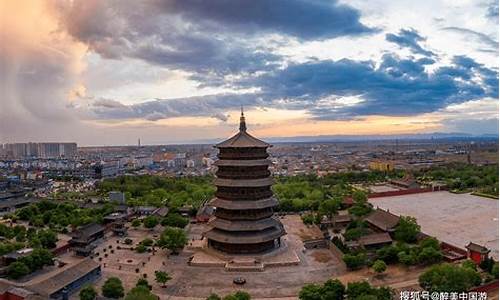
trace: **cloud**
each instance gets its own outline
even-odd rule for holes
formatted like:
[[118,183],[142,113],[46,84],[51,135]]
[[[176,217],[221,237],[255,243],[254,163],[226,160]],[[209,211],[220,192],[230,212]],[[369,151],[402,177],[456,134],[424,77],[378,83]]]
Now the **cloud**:
[[[487,35],[476,31],[465,28],[457,27],[443,27],[442,30],[459,33],[469,38],[475,39],[477,41],[487,46],[488,47],[486,50],[498,51],[498,41],[496,41]],[[482,49],[483,51],[486,49]]]
[[[393,55],[386,54],[382,58],[382,62],[377,66],[373,61],[359,61],[344,59],[336,61],[329,60],[308,62],[303,64],[295,64],[271,73],[264,74],[259,78],[243,83],[258,86],[263,95],[262,99],[286,99],[286,104],[291,103],[303,108],[312,110],[315,117],[322,119],[349,117],[360,115],[413,115],[437,110],[451,104],[486,97],[498,98],[498,72],[487,68],[464,55],[455,57],[451,65],[436,68],[431,72],[425,71],[425,66],[433,62],[429,59],[402,59]],[[348,105],[334,109],[317,107],[317,101],[329,96],[344,97],[354,96],[364,101],[354,105]]]
[[301,0],[277,0],[273,1],[259,0],[245,0],[241,1],[225,0],[202,1],[192,0],[170,0],[161,2],[161,6],[165,11],[177,13],[183,18],[192,21],[202,22],[206,26],[216,27],[219,31],[223,26],[233,31],[262,34],[262,32],[283,34],[307,40],[316,39],[333,38],[341,36],[363,34],[375,31],[360,23],[360,12],[347,5],[341,4],[335,0],[317,0],[313,1]]
[[243,73],[248,74],[265,71],[281,63],[282,57],[272,53],[269,48],[258,41],[267,35],[281,35],[304,40],[366,34],[375,31],[360,23],[360,13],[353,8],[335,1],[306,1],[300,0],[252,1],[248,0],[240,1],[217,0],[211,1],[177,0],[157,1],[153,0],[139,1],[119,1],[75,0],[63,7],[64,23],[75,38],[89,45],[91,49],[105,58],[113,59],[136,58],[146,61],[152,65],[191,72],[196,80],[210,81],[211,85],[224,85],[224,76]]
[[2,3],[2,11],[10,13],[2,13],[2,25],[0,29],[0,38],[2,42],[0,60],[1,69],[0,76],[1,95],[0,104],[0,140],[15,137],[32,137],[52,135],[43,132],[46,130],[55,130],[59,128],[74,129],[79,121],[72,115],[68,104],[78,86],[78,78],[84,67],[82,59],[87,49],[85,45],[76,41],[64,30],[60,28],[58,21],[58,10],[52,2],[35,1],[9,1]]
[[229,118],[229,115],[228,115],[221,113],[217,113],[211,116],[211,117],[221,121],[223,122],[227,122]]
[[229,118],[221,111],[240,107],[241,105],[248,106],[254,106],[260,103],[254,94],[219,94],[212,95],[170,99],[155,99],[136,104],[127,105],[123,104],[116,100],[108,99],[100,99],[94,100],[90,99],[90,105],[73,108],[86,119],[107,120],[144,119],[152,121],[163,119],[178,117],[211,117],[225,122]]
[[434,56],[435,54],[431,51],[424,49],[419,43],[427,40],[419,34],[416,30],[411,28],[409,29],[401,29],[398,34],[390,33],[386,34],[386,40],[390,42],[394,43],[404,48],[409,48],[413,52],[417,54],[421,54],[427,56]]
[[494,1],[490,1],[487,5],[487,8],[486,17],[491,19],[495,21],[495,23],[498,23],[499,15],[499,4],[497,0],[492,0]]

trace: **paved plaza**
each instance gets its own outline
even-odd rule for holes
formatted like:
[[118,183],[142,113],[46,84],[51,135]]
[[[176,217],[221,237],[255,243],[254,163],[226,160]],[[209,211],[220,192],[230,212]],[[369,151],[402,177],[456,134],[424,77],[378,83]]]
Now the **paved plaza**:
[[[315,227],[306,227],[298,215],[282,217],[282,221],[288,233],[284,238],[286,243],[300,259],[300,265],[273,267],[267,268],[263,271],[251,272],[240,272],[228,271],[223,267],[188,266],[188,262],[194,253],[188,246],[180,255],[168,255],[167,251],[160,250],[155,253],[145,253],[139,254],[129,250],[117,250],[117,241],[125,238],[108,238],[106,242],[99,247],[101,263],[107,263],[103,270],[103,276],[96,285],[100,287],[107,278],[113,276],[119,277],[123,282],[126,290],[132,289],[138,278],[144,274],[153,286],[153,292],[163,299],[168,299],[172,297],[193,298],[206,298],[210,293],[215,292],[221,295],[225,295],[241,289],[248,291],[254,298],[269,298],[294,297],[305,283],[322,282],[329,278],[338,276],[346,273],[346,268],[340,257],[336,252],[329,249],[316,249],[304,251],[302,241],[308,239],[317,237],[321,232]],[[154,280],[154,274],[155,270],[163,270],[172,275],[173,279],[167,283],[167,288],[161,288]],[[159,234],[159,232],[133,229],[129,231],[129,237],[136,243],[143,239],[146,235]],[[199,237],[205,226],[198,224],[190,224],[189,233],[190,239]],[[131,258],[132,263],[141,262],[132,268],[118,267],[117,261],[123,261]],[[239,276],[243,277],[247,280],[244,286],[240,286],[233,283],[233,279]],[[103,248],[107,248],[107,257],[103,257]],[[110,253],[109,246],[111,245],[114,251]],[[76,294],[71,299],[78,299]],[[137,274],[135,268],[139,269]]]
[[398,196],[374,198],[369,200],[374,206],[389,210],[393,213],[399,215],[406,215],[415,217],[420,225],[424,233],[437,237],[438,239],[462,248],[471,241],[487,247],[491,250],[491,255],[498,260],[498,237],[499,233],[498,228],[498,200],[481,197],[468,194],[458,194],[442,191]]

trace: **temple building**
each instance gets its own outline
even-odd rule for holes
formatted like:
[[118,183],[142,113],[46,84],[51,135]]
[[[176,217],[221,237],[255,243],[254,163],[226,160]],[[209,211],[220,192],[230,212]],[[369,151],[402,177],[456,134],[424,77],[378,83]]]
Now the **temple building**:
[[215,182],[217,189],[215,196],[209,204],[215,207],[214,217],[208,223],[212,228],[204,234],[208,241],[208,247],[230,254],[259,254],[273,250],[281,246],[281,237],[286,234],[282,224],[278,219],[273,217],[273,209],[278,203],[271,189],[273,182],[268,166],[272,163],[268,158],[267,148],[271,145],[251,136],[247,131],[244,115],[242,110],[240,122],[239,132],[227,140],[216,145],[219,151],[218,160],[214,163],[218,167]]

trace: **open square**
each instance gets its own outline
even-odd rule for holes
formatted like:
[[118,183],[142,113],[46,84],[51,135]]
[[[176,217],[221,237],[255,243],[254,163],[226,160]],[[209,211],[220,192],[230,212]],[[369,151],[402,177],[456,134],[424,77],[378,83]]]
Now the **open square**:
[[468,194],[456,194],[444,191],[397,196],[374,198],[369,201],[376,207],[387,209],[394,214],[412,216],[416,218],[421,227],[422,232],[435,237],[442,241],[464,248],[470,241],[485,246],[491,250],[490,255],[498,260],[498,208],[498,200],[481,197]]

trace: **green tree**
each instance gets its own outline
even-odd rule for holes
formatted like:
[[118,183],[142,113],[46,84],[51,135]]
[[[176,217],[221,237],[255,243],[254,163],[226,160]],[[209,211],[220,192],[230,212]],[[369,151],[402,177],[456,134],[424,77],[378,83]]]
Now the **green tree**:
[[344,262],[348,268],[352,270],[361,268],[362,266],[366,265],[367,259],[365,254],[363,253],[359,253],[355,255],[349,254],[345,254],[343,257]]
[[152,288],[152,287],[149,283],[147,279],[143,278],[139,278],[136,284],[136,288],[138,286],[144,286],[148,288],[150,291]]
[[109,277],[105,282],[102,287],[102,295],[106,297],[116,299],[120,298],[124,296],[124,288],[120,279],[116,277]]
[[350,300],[354,300],[363,295],[370,295],[372,292],[372,288],[368,282],[364,281],[361,281],[357,282],[351,282],[347,284],[346,295],[347,293],[347,299]]
[[432,247],[426,247],[422,249],[421,249],[419,253],[418,254],[418,260],[420,263],[427,264],[432,264],[441,261],[443,256],[440,250],[438,250]]
[[396,225],[395,236],[396,240],[411,243],[416,242],[417,236],[420,232],[420,227],[414,217],[406,216],[402,216],[397,226]]
[[377,274],[381,274],[386,271],[387,267],[387,266],[384,261],[380,260],[377,260],[373,263],[372,268]]
[[419,283],[422,288],[430,292],[467,292],[471,287],[481,284],[481,278],[478,272],[470,268],[444,263],[445,264],[436,265],[432,267],[427,271],[422,274],[419,278]]
[[398,253],[398,258],[399,262],[408,266],[411,265],[415,265],[417,262],[417,258],[413,251],[408,253],[403,251],[402,251]]
[[299,293],[299,299],[302,300],[322,300],[322,293],[323,291],[321,286],[316,284],[308,284],[304,286],[303,286],[300,292]]
[[150,290],[147,286],[141,285],[135,287],[129,291],[124,299],[125,300],[157,300],[158,298],[156,295],[152,294]]
[[138,244],[135,248],[135,251],[138,253],[143,253],[147,251],[147,247],[142,244]]
[[79,295],[80,300],[93,300],[97,297],[97,293],[94,287],[90,285],[86,285],[80,290]]
[[221,300],[221,297],[218,295],[214,293],[210,294],[206,299],[207,300]]
[[137,219],[133,219],[135,220],[132,220],[131,225],[135,228],[139,227],[141,224],[141,220]]
[[332,217],[339,210],[341,205],[341,201],[338,199],[329,199],[320,203],[319,207],[319,211],[321,215],[325,215],[329,217]]
[[186,218],[177,213],[170,213],[161,221],[161,225],[164,226],[183,228],[189,223],[189,220]]
[[8,277],[14,279],[18,279],[30,273],[31,271],[29,267],[25,264],[21,262],[17,261],[10,264],[7,270]]
[[177,254],[179,250],[185,246],[187,242],[187,238],[186,234],[183,230],[179,228],[167,227],[163,232],[157,242],[158,246],[171,250],[173,254]]
[[250,294],[246,293],[248,292],[241,291],[237,291],[236,293],[228,295],[223,298],[225,300],[250,300],[251,298]]
[[155,216],[148,216],[143,220],[143,224],[146,228],[151,229],[158,225],[159,223],[159,221],[157,217]]
[[56,244],[58,240],[57,235],[56,233],[49,229],[45,229],[47,230],[40,230],[37,235],[42,247],[50,249],[56,247]]
[[492,268],[491,274],[493,275],[495,279],[498,279],[499,277],[499,263],[497,262],[495,262],[494,266]]
[[165,287],[167,282],[173,278],[166,272],[157,270],[156,272],[155,270],[155,279],[158,283],[162,284],[162,287]]
[[462,267],[467,268],[469,268],[473,270],[477,270],[477,266],[475,262],[469,259],[467,260],[462,263]]
[[334,280],[330,279],[323,284],[322,291],[322,299],[325,300],[343,300],[344,298],[345,290],[345,286],[337,279]]

